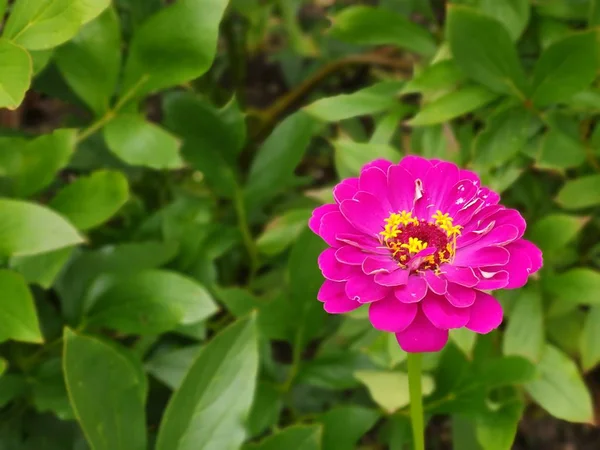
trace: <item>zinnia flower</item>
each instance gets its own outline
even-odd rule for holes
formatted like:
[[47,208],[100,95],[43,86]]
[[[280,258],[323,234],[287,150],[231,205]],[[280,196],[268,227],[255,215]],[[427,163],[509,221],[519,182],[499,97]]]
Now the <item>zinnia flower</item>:
[[345,179],[333,188],[335,203],[321,206],[314,210],[308,226],[330,246],[319,257],[318,264],[326,280],[317,294],[326,311],[333,314],[349,312],[368,302],[370,322],[376,329],[395,333],[400,347],[408,352],[430,352],[442,350],[448,339],[448,330],[465,327],[477,333],[487,333],[501,325],[503,313],[501,305],[488,291],[504,288],[520,288],[527,282],[528,277],[542,266],[542,252],[532,243],[522,238],[527,224],[519,212],[500,205],[498,194],[481,185],[478,176],[451,163],[407,155],[398,165],[379,159],[364,166],[358,178]]

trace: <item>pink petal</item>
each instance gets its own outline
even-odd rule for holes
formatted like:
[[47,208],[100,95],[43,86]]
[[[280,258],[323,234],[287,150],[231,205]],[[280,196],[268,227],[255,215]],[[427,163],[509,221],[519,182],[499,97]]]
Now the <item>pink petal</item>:
[[370,256],[365,259],[362,265],[362,272],[368,275],[379,273],[388,273],[399,270],[398,263],[389,256],[380,257],[378,256]]
[[429,270],[425,272],[425,279],[427,283],[429,288],[435,293],[441,295],[445,294],[447,291],[447,283],[446,279],[442,277],[437,275],[433,271]]
[[501,324],[503,316],[503,311],[501,305],[495,298],[490,295],[480,291],[477,291],[476,301],[470,309],[471,315],[470,319],[466,326],[468,329],[481,334],[485,334],[495,329]]
[[415,199],[415,182],[410,173],[400,166],[396,165],[392,165],[388,170],[388,197],[393,210],[399,212],[404,210],[407,211],[412,211],[414,199]]
[[509,279],[509,274],[507,271],[503,270],[498,271],[496,266],[496,268],[483,268],[477,269],[478,273],[478,277],[480,281],[477,283],[476,288],[480,290],[493,290],[505,288],[507,286]]
[[336,250],[335,255],[336,259],[341,263],[352,265],[362,265],[363,261],[367,258],[368,254],[363,252],[360,248],[350,245],[344,245]]
[[435,295],[428,295],[423,299],[422,308],[424,313],[432,324],[438,328],[447,329],[459,328],[463,327],[469,322],[470,314],[470,308],[457,308],[453,306],[443,297]]
[[328,301],[324,303],[323,307],[326,312],[330,314],[341,314],[345,313],[350,312],[362,306],[362,304],[355,301],[351,300],[346,297],[339,297],[332,300]]
[[504,225],[512,225],[518,229],[518,233],[517,238],[521,238],[524,233],[526,228],[526,224],[525,220],[522,216],[517,210],[511,209],[502,209],[482,221],[481,225],[485,226],[492,221],[495,222],[495,228]]
[[409,271],[405,269],[399,268],[393,272],[387,273],[379,273],[375,274],[374,281],[378,284],[384,286],[393,287],[403,285],[407,283],[409,276]]
[[325,204],[314,209],[311,217],[309,220],[309,227],[315,234],[319,235],[319,231],[322,217],[327,213],[335,211],[339,211],[338,205],[334,204]]
[[[507,224],[505,225],[496,226],[486,233],[481,234],[479,238],[470,242],[468,246],[463,247],[464,243],[461,239],[457,239],[457,248],[464,248],[465,250],[474,251],[481,248],[493,246],[500,246],[512,242],[518,238],[519,232],[518,228],[512,225]],[[474,233],[468,233],[471,235]]]
[[405,303],[416,303],[421,301],[427,292],[427,284],[424,277],[416,275],[412,275],[408,277],[408,281],[406,285],[400,286],[395,289],[394,294],[399,301]]
[[502,266],[506,264],[510,257],[509,251],[502,247],[495,247],[479,248],[468,247],[464,248],[458,249],[453,261],[453,265],[467,267],[498,266]]
[[541,251],[536,245],[529,241],[524,239],[520,239],[512,244],[514,246],[519,248],[524,251],[532,262],[531,273],[537,272],[543,265],[543,256]]
[[423,179],[428,171],[433,165],[429,160],[419,156],[413,155],[409,155],[401,159],[398,165],[404,169],[411,174],[413,179],[419,178]]
[[346,282],[345,289],[346,295],[351,299],[361,303],[367,303],[383,299],[390,291],[388,287],[382,286],[374,282],[372,276],[368,276],[361,273],[352,277]]
[[393,163],[387,160],[383,159],[377,159],[368,163],[362,167],[361,172],[361,173],[373,167],[376,167],[380,169],[386,174],[389,168]]
[[329,280],[339,282],[348,280],[352,275],[356,273],[358,269],[355,267],[341,263],[335,257],[336,250],[333,248],[327,248],[318,256],[318,265],[324,277]]
[[465,308],[471,306],[475,302],[476,292],[474,289],[469,288],[453,283],[448,283],[448,290],[445,296],[450,303],[454,306],[458,308]]
[[451,188],[446,198],[445,204],[441,208],[443,212],[447,212],[452,217],[453,217],[471,201],[475,198],[479,188],[476,184],[469,180],[460,180]]
[[472,287],[476,285],[479,280],[478,278],[470,267],[457,267],[449,264],[441,266],[441,269],[444,274],[445,278],[449,281],[466,287]]
[[474,172],[469,170],[461,169],[459,172],[459,179],[462,180],[469,180],[475,184],[475,185],[480,186],[481,182],[478,175]]
[[387,173],[377,167],[371,167],[362,171],[359,180],[359,187],[361,191],[364,191],[369,193],[379,200],[384,210],[390,212],[392,209],[388,200],[387,183]]
[[339,205],[345,200],[351,200],[358,191],[358,178],[349,178],[343,180],[333,188],[333,194],[334,198]]
[[407,328],[413,321],[417,313],[418,308],[416,304],[406,304],[399,302],[394,296],[389,296],[382,300],[372,303],[369,307],[369,319],[374,328],[387,332],[400,332]]
[[353,234],[358,231],[354,229],[354,233],[337,233],[337,241],[344,243],[348,245],[356,247],[368,253],[389,254],[389,249],[382,245],[379,240],[373,237],[362,234]]
[[319,230],[319,234],[321,237],[329,246],[338,248],[342,245],[336,238],[337,235],[341,233],[356,233],[357,231],[344,217],[339,211],[335,211],[325,214],[322,218]]
[[325,280],[320,289],[317,295],[317,299],[322,302],[332,301],[340,297],[348,298],[345,293],[345,282],[334,282],[329,280]]
[[429,213],[434,214],[436,210],[444,208],[446,204],[446,199],[454,185],[458,182],[459,170],[455,164],[447,162],[441,162],[429,170],[423,180],[423,184],[424,190],[429,197],[431,204]]
[[353,200],[346,200],[341,203],[340,210],[349,223],[353,225],[356,229],[374,237],[378,237],[380,232],[384,229],[385,220],[389,214],[382,208],[381,203],[377,198],[372,195],[365,192],[359,192]]
[[482,187],[479,192],[478,197],[485,201],[485,205],[494,205],[498,203],[500,199],[500,195],[486,187]]
[[506,248],[510,253],[510,258],[506,265],[501,268],[508,272],[508,276],[509,280],[506,288],[510,289],[523,287],[527,283],[529,275],[532,273],[533,263],[529,256],[528,252],[524,247],[517,243],[512,243],[506,246]]
[[423,312],[419,311],[411,325],[405,330],[395,335],[400,346],[404,351],[412,353],[427,352],[435,352],[439,351],[444,347],[448,340],[448,331],[437,328],[427,319]]

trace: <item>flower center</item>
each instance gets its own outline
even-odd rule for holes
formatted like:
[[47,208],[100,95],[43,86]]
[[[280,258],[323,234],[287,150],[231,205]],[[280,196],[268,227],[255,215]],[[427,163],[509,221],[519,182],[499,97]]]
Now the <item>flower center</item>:
[[461,234],[459,225],[453,225],[453,218],[438,210],[432,217],[433,223],[412,217],[412,212],[402,211],[398,213],[392,213],[385,221],[384,230],[380,232],[382,242],[390,251],[400,267],[415,270],[437,270],[442,263],[450,262],[454,256],[456,248],[456,237]]

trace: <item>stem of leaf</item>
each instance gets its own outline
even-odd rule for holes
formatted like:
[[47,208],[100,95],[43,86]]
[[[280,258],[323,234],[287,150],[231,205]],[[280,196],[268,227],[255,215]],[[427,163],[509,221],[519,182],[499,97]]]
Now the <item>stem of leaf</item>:
[[259,268],[260,263],[258,255],[258,250],[256,246],[250,230],[247,218],[243,194],[241,189],[237,188],[235,192],[235,198],[234,200],[236,213],[238,218],[238,222],[244,245],[248,254],[250,265],[250,273],[248,278],[248,284],[251,284]]
[[425,450],[424,429],[424,419],[422,398],[421,377],[422,353],[408,353],[408,368],[411,422],[413,434],[414,450]]

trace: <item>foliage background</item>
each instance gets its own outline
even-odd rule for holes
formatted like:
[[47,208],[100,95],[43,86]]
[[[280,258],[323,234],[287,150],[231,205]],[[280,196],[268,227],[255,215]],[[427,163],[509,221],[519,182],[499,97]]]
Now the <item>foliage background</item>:
[[381,156],[395,161],[408,152],[450,160],[473,169],[529,220],[528,236],[545,251],[545,268],[525,289],[498,294],[508,313],[502,329],[482,338],[459,330],[442,353],[427,355],[424,388],[430,447],[469,450],[599,448],[600,434],[595,428],[600,363],[600,233],[598,215],[600,203],[600,91],[598,87],[600,2],[593,0],[487,0],[457,1],[383,0],[379,2],[271,0],[94,0],[2,0],[0,10],[5,18],[0,45],[0,134],[0,363],[0,449],[97,450],[282,449],[297,450],[403,449],[410,444],[405,356],[390,336],[371,329],[363,309],[343,317],[326,316],[315,296],[322,280],[315,261],[323,246],[305,225],[313,207],[331,200],[331,188],[339,178],[356,175],[363,163]]

